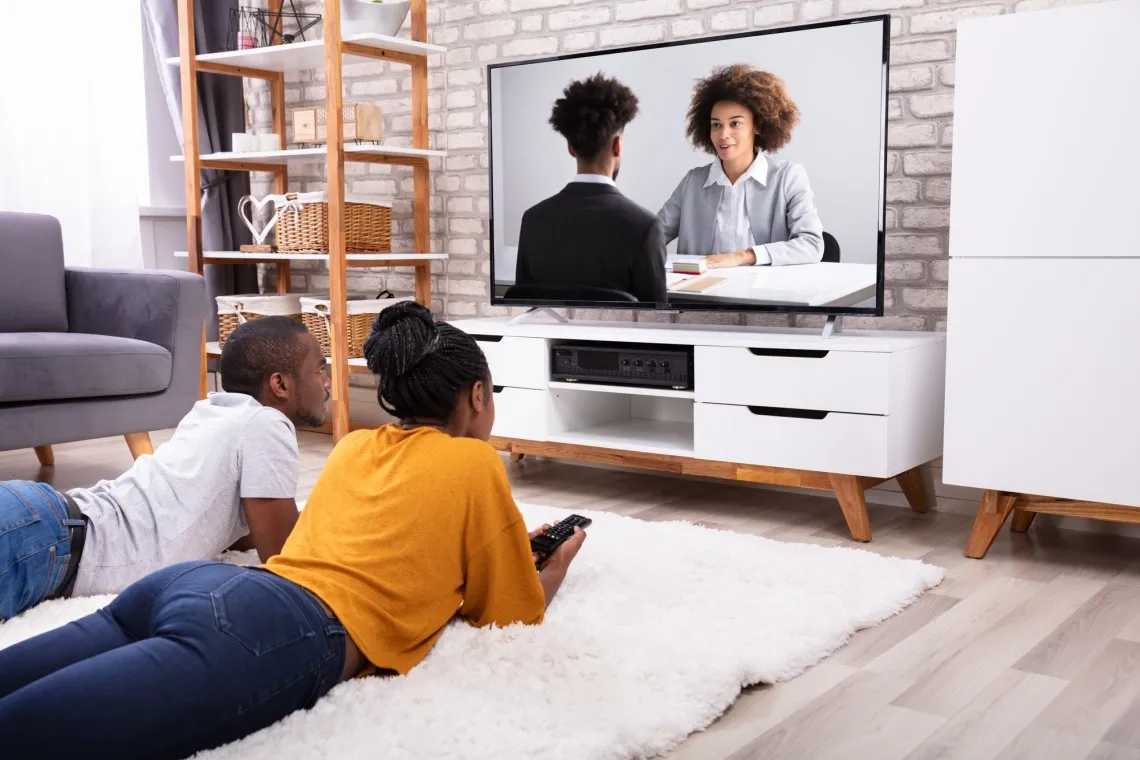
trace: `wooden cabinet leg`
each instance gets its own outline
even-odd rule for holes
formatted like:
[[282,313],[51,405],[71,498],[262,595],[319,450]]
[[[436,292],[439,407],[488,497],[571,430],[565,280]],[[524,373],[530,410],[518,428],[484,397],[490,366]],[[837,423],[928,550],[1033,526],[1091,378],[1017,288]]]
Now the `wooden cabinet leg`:
[[829,476],[832,487],[835,492],[853,539],[862,542],[869,542],[871,538],[871,529],[863,485],[859,477],[850,475],[843,475],[831,474]]
[[986,489],[964,554],[970,558],[980,558],[984,557],[1013,508],[1019,495]]
[[133,458],[137,459],[141,456],[154,453],[153,446],[148,432],[126,434],[124,437],[127,443]]
[[54,453],[51,446],[39,446],[34,449],[39,462],[44,467],[50,467],[55,465]]
[[917,467],[896,476],[896,480],[901,488],[912,510],[918,513],[926,513],[929,509],[928,490],[921,469]]
[[1011,531],[1019,533],[1026,533],[1036,516],[1035,512],[1015,508],[1013,511],[1013,516],[1011,520]]

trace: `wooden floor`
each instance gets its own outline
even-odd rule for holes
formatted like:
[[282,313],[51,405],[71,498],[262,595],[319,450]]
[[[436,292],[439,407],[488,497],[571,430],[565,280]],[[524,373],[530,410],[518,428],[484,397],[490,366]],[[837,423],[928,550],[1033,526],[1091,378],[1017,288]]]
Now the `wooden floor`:
[[[671,760],[725,758],[982,760],[986,758],[1140,760],[1140,539],[1057,530],[1041,515],[1026,536],[1002,533],[985,560],[968,560],[962,555],[972,519],[947,513],[915,514],[905,508],[871,507],[874,541],[862,547],[884,554],[922,559],[948,568],[947,580],[900,615],[858,635],[842,650],[788,684],[748,688],[721,719],[670,754]],[[741,485],[602,470],[541,461],[509,465],[517,500],[574,508],[604,509],[649,520],[681,519],[782,540],[852,547],[838,506],[832,498],[772,492]],[[32,451],[0,453],[0,479],[46,479],[65,489],[116,475],[131,464],[126,444],[120,439],[57,447],[55,472],[40,469]],[[302,434],[301,499],[311,490],[332,441],[326,436]]]

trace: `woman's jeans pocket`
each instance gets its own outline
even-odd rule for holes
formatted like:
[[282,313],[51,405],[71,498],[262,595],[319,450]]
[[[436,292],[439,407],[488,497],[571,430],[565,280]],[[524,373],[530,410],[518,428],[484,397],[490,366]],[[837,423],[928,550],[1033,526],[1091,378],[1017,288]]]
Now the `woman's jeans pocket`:
[[227,581],[210,594],[218,630],[230,636],[257,657],[316,636],[304,612],[292,598],[275,584],[275,580],[256,570],[248,570]]

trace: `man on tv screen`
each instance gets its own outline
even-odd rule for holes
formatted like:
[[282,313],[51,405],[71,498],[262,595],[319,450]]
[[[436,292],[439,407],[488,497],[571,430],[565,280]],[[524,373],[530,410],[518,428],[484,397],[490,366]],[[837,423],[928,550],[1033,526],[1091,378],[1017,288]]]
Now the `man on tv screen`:
[[620,167],[624,127],[638,114],[637,96],[619,81],[599,74],[569,84],[555,104],[549,122],[567,141],[569,154],[577,161],[577,175],[563,190],[528,209],[522,217],[516,267],[516,285],[549,287],[552,300],[614,300],[624,293],[641,302],[666,302],[665,258],[667,245],[657,216],[624,196],[614,183]]

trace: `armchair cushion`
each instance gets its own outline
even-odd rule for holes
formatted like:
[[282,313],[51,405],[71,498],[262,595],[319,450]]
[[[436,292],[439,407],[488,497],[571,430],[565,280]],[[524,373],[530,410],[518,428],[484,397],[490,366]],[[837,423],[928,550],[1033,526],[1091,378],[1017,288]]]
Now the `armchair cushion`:
[[24,332],[20,333],[0,333],[0,405],[41,401],[56,401],[156,393],[165,390],[170,385],[172,374],[172,357],[170,352],[158,345],[144,341],[111,336],[65,333]]
[[[113,336],[149,342],[173,351],[176,332],[181,310],[192,310],[186,299],[195,296],[202,300],[200,277],[182,272],[103,269],[68,267],[65,273],[67,313],[70,332]],[[192,304],[197,308],[204,304]]]
[[54,217],[35,214],[0,212],[0,266],[6,274],[0,281],[0,332],[67,332],[68,326],[62,235],[60,225]]

